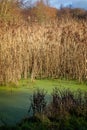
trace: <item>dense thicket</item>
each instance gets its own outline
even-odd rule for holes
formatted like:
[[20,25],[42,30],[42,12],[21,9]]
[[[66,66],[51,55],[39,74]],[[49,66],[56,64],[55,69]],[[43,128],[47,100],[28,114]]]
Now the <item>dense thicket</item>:
[[[6,23],[0,29],[0,84],[5,84],[9,82],[13,82],[17,83],[18,80],[22,78],[26,78],[31,77],[32,80],[36,78],[59,78],[76,79],[80,81],[80,82],[83,81],[87,80],[87,65],[86,67],[87,61],[87,23],[86,18],[82,17],[78,17],[71,15],[72,11],[74,15],[75,9],[67,9],[70,11],[66,11],[65,16],[67,17],[62,17],[64,10],[65,9],[62,9],[56,13],[56,17],[50,17],[50,13],[46,14],[46,11],[44,15],[44,19],[42,18],[43,14],[43,11],[39,13],[39,9],[42,10],[34,7],[34,8],[28,10],[25,9],[25,11],[20,8],[16,6],[20,10],[20,21],[16,22],[16,20],[12,20],[15,22],[13,23],[10,19],[7,23],[3,21],[0,25],[3,23]],[[32,11],[32,9],[36,12],[34,21],[32,22],[31,23],[32,19],[31,15],[27,15],[26,16],[24,12],[28,11]],[[55,12],[52,8],[51,10],[54,16]],[[26,22],[25,19],[25,15],[28,19]],[[83,11],[83,15],[85,13],[86,15],[86,11]],[[46,6],[46,8],[49,8],[49,12],[50,12],[50,8]],[[2,15],[0,15],[0,19],[2,19]],[[34,14],[33,12],[30,12],[30,14]],[[48,14],[49,16],[47,20],[47,18]],[[37,6],[41,6],[40,4]]]
[[22,18],[21,11],[22,11],[20,7],[20,5],[18,1],[19,0],[0,0],[0,25],[1,27],[5,26],[9,26],[11,24],[19,24],[19,21],[21,23]]

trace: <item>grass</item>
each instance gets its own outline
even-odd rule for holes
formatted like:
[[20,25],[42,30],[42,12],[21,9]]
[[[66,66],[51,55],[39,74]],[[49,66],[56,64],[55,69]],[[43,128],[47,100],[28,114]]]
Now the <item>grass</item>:
[[0,86],[0,118],[2,118],[9,124],[13,124],[17,122],[22,118],[27,115],[28,110],[30,105],[30,100],[29,100],[32,94],[32,92],[38,88],[42,89],[43,88],[48,92],[48,96],[51,93],[54,87],[58,87],[62,89],[66,88],[70,88],[71,90],[75,91],[79,89],[81,89],[83,91],[87,91],[87,85],[85,83],[81,83],[81,85],[78,81],[74,81],[70,80],[72,81],[58,79],[52,80],[54,79],[47,80],[49,79],[37,80],[36,80],[33,82],[32,83],[30,79],[25,79],[27,80],[21,79],[23,80],[20,80],[17,86],[13,84],[9,84],[6,86]]
[[19,81],[17,85],[13,84],[15,83],[10,83],[5,86],[0,86],[0,90],[8,91],[12,92],[10,91],[23,92],[28,92],[29,89],[29,92],[33,92],[34,90],[38,88],[41,89],[46,89],[44,90],[48,91],[48,93],[51,93],[54,87],[58,87],[60,89],[69,88],[71,90],[75,91],[79,89],[83,91],[87,91],[87,84],[85,83],[80,83],[77,81],[73,80],[59,79],[46,79],[38,80],[38,79],[32,82],[31,79],[23,79]]
[[40,80],[36,80],[33,82],[32,83],[30,79],[25,79],[27,80],[21,80],[19,81],[19,85],[17,85],[21,87],[19,88],[25,89],[29,89],[30,91],[34,90],[38,88],[40,89],[44,89],[49,93],[51,93],[54,87],[59,87],[57,88],[62,89],[66,88],[64,89],[68,88],[73,91],[75,91],[79,89],[83,91],[87,91],[87,84],[85,83],[80,83],[77,81],[72,80],[68,80],[62,79],[64,80],[60,79],[49,79],[51,80],[47,79]]

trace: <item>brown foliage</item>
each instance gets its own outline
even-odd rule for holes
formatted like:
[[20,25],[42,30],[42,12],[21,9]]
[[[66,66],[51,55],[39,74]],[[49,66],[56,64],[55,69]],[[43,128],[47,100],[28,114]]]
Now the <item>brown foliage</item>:
[[58,18],[62,19],[60,18],[64,19],[65,17],[65,20],[67,16],[67,19],[73,18],[75,20],[87,20],[87,11],[83,9],[77,8],[69,9],[71,8],[61,8],[63,9],[58,10],[57,14]]
[[[75,14],[73,10],[67,8],[65,9],[61,9],[61,10],[57,12],[62,16],[63,15],[67,17],[61,17],[60,18],[58,14],[58,19],[57,20],[56,15],[57,10],[46,5],[42,2],[37,3],[37,6],[29,9],[23,10],[20,9],[18,3],[14,3],[9,1],[4,0],[5,4],[4,6],[2,2],[4,1],[0,2],[1,9],[0,20],[0,84],[4,84],[8,82],[16,82],[23,77],[24,78],[32,77],[31,78],[32,80],[36,78],[48,78],[46,77],[55,78],[59,78],[76,79],[80,81],[87,80],[87,28],[86,19],[78,20],[77,19],[72,17],[72,13]],[[28,18],[28,10],[29,12],[29,17],[31,21],[31,23],[26,23],[28,22],[24,21],[22,16],[24,16]],[[77,13],[79,12],[80,15],[82,15],[87,12],[82,10],[78,11],[77,9]],[[39,21],[36,22],[35,19],[39,20],[43,23],[41,25]],[[8,21],[4,22],[3,18]],[[34,19],[33,23],[31,18],[32,19]],[[5,7],[5,10],[2,9]],[[62,13],[65,12],[64,14]]]
[[72,21],[74,20],[69,20],[66,24],[65,21],[60,22],[56,21],[53,23],[39,25],[37,24],[32,24],[32,26],[23,25],[18,27],[8,28],[3,29],[2,33],[0,33],[0,84],[8,82],[16,82],[23,77],[23,78],[27,78],[31,76],[32,79],[37,78],[44,78],[48,77],[53,78],[59,78],[76,79],[80,81],[86,80],[86,70],[87,50],[87,40],[86,35],[87,37],[87,32],[86,30],[87,26],[85,20],[83,23],[79,21],[80,22]]
[[5,26],[9,24],[18,23],[20,21],[21,21],[22,16],[21,13],[21,9],[19,5],[19,2],[16,0],[1,0],[0,3],[0,26],[2,22],[4,27]]
[[44,22],[48,20],[52,20],[56,18],[57,16],[57,9],[50,7],[47,5],[42,1],[37,1],[36,4],[36,6],[28,9],[24,9],[23,12],[23,16],[29,23],[29,21],[33,21],[37,20],[39,22]]

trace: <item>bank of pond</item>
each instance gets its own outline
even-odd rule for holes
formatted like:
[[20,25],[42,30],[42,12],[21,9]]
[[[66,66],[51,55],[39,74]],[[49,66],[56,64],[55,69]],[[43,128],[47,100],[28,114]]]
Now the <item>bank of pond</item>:
[[31,80],[29,79],[25,80],[21,80],[18,85],[18,86],[13,85],[15,84],[8,84],[8,86],[4,86],[0,87],[0,129],[21,129],[27,129],[32,130],[36,129],[39,130],[43,129],[44,130],[76,130],[87,130],[87,85],[83,83],[81,84],[76,81],[58,80],[37,80],[33,82],[29,81]]

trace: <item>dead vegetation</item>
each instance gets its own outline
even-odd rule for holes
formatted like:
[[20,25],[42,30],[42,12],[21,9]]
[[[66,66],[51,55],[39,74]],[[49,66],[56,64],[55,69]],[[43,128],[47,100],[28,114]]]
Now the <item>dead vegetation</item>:
[[[60,78],[75,79],[81,81],[79,82],[86,81],[87,79],[87,20],[83,18],[78,20],[74,17],[70,17],[72,16],[70,12],[70,11],[74,13],[73,10],[69,9],[65,9],[66,11],[65,16],[68,16],[63,18],[62,15],[64,10],[64,9],[60,10],[60,12],[61,13],[55,15],[58,15],[58,17],[54,18],[55,14],[56,10],[52,8],[52,9],[49,8],[42,3],[42,6],[39,2],[39,6],[36,11],[37,15],[36,14],[34,21],[37,17],[37,20],[32,22],[32,18],[30,14],[30,22],[28,21],[24,21],[24,17],[21,16],[25,15],[27,17],[26,15],[21,13],[21,14],[19,12],[22,12],[19,8],[18,3],[14,3],[17,8],[14,7],[15,16],[16,16],[16,12],[17,16],[20,15],[20,22],[19,19],[14,19],[18,17],[15,17],[12,17],[13,21],[6,22],[2,21],[2,15],[0,14],[0,26],[0,75],[0,84],[5,84],[9,82],[15,82],[15,83],[22,78],[26,78],[31,77],[32,82],[35,78]],[[41,11],[37,12],[39,8],[41,10],[40,6],[41,6],[45,7],[48,11],[49,10],[47,15],[45,10],[45,14],[46,16],[43,21],[38,21],[38,16],[40,20],[42,19],[43,14],[40,15]],[[4,13],[7,17],[8,12],[10,12],[7,7],[9,7],[9,1],[5,5],[6,8]],[[34,16],[31,8],[27,11],[31,10],[32,17],[33,16]],[[87,12],[83,10],[80,14],[82,15],[82,13]],[[53,15],[52,19],[49,18],[51,18],[51,14]],[[60,18],[59,14],[61,15],[61,17]],[[19,11],[17,14],[18,9]]]
[[86,35],[87,37],[87,30],[86,32],[87,27],[86,22],[77,22],[73,20],[69,20],[66,24],[63,20],[60,24],[57,20],[53,23],[39,25],[34,23],[31,27],[26,25],[21,26],[14,28],[10,28],[10,27],[4,30],[3,31],[3,36],[1,32],[0,37],[0,84],[8,82],[17,82],[19,79],[31,77],[32,79],[39,78],[59,78],[76,79],[80,81],[86,80],[86,70],[87,50],[87,40]]

